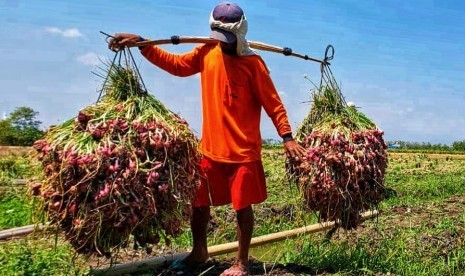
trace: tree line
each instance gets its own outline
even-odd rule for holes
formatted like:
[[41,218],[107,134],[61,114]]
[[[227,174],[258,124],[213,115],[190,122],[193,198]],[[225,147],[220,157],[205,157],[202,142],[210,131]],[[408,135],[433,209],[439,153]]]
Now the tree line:
[[398,149],[405,150],[407,149],[412,150],[438,151],[459,151],[464,152],[465,150],[465,140],[461,141],[456,141],[454,142],[450,145],[438,143],[439,144],[434,144],[427,142],[420,142],[422,143],[417,142],[399,141],[395,141],[387,142],[388,144],[393,145],[398,145]]
[[[31,146],[34,142],[42,137],[45,132],[40,128],[41,122],[37,119],[39,112],[35,111],[29,107],[24,106],[22,107],[18,107],[5,118],[0,121],[0,145],[5,146]],[[432,144],[427,142],[390,141],[386,142],[391,145],[396,145],[398,149],[405,150],[450,151],[460,151],[465,152],[465,140],[461,141],[454,141],[451,145],[441,144]],[[274,139],[263,139],[262,142],[265,147],[279,146],[282,142]]]

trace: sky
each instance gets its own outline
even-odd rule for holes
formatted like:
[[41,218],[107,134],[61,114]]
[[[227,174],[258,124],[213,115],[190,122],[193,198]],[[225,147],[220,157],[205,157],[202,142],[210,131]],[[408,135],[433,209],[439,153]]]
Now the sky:
[[[465,2],[460,0],[392,0],[388,1],[348,0],[333,0],[253,1],[237,0],[248,18],[249,31],[246,39],[289,48],[295,52],[321,59],[328,44],[334,45],[335,53],[331,68],[346,100],[352,102],[384,131],[386,141],[396,140],[448,144],[465,139]],[[137,34],[152,39],[165,39],[173,35],[188,36],[209,36],[208,22],[211,11],[218,1],[166,0],[100,1],[0,0],[0,114],[8,114],[20,106],[28,106],[39,112],[38,118],[44,128],[76,116],[81,108],[95,103],[104,80],[94,74],[103,63],[113,58],[114,53],[108,50],[105,38],[100,31],[112,34],[124,32]],[[271,71],[271,76],[287,110],[290,122],[294,131],[311,109],[310,92],[313,86],[304,76],[317,83],[320,81],[319,64],[301,59],[259,51]],[[184,117],[199,137],[201,119],[200,80],[198,75],[185,78],[174,77],[149,63],[135,50],[134,55],[148,90],[168,108]],[[271,121],[263,112],[261,130],[263,139],[280,139]],[[190,51],[196,44],[160,46],[171,52],[182,53]]]

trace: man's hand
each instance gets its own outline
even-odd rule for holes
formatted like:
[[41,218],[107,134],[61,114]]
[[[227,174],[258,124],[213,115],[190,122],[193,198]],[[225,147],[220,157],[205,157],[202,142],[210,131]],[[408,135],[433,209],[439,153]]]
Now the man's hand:
[[108,46],[110,50],[114,51],[118,51],[126,47],[134,46],[137,42],[144,41],[144,40],[141,36],[134,34],[122,33],[118,33],[114,35],[114,37],[109,40]]
[[303,160],[301,159],[306,156],[306,150],[294,140],[291,140],[284,142],[284,147],[286,152],[286,156],[289,158],[291,158],[297,161],[299,160]]

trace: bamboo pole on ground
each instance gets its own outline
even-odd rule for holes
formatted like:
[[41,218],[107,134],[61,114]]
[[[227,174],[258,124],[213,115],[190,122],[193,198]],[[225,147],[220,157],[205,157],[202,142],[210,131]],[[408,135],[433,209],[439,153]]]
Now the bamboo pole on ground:
[[[142,270],[152,269],[167,263],[168,262],[172,262],[176,260],[181,260],[187,256],[189,252],[182,252],[164,256],[151,258],[129,263],[118,264],[91,271],[95,275],[120,275]],[[330,222],[320,223],[306,226],[299,228],[252,238],[250,246],[254,247],[283,240],[301,235],[315,233],[333,228],[335,225],[335,221]],[[212,257],[237,251],[238,247],[238,241],[229,243],[218,245],[208,247],[208,253],[209,257]],[[377,216],[379,212],[375,210],[366,212],[361,215],[363,221]]]
[[9,179],[5,178],[7,179],[0,179],[0,194],[6,192],[11,192],[22,191],[27,188],[28,180],[24,179]]
[[27,185],[28,181],[27,179],[14,179],[13,182],[13,184],[18,185]]
[[10,180],[6,180],[2,182],[0,182],[0,186],[10,186],[6,184],[11,184],[20,186],[24,186],[27,185],[28,181],[27,179],[12,179]]
[[46,225],[42,224],[38,224],[40,225],[30,225],[14,228],[9,229],[0,231],[0,240],[4,240],[23,236],[30,234],[35,231],[44,229]]

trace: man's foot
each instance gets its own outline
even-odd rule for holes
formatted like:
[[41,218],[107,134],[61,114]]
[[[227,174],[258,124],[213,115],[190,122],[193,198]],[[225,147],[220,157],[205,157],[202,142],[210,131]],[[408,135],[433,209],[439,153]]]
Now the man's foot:
[[247,276],[249,275],[248,268],[248,264],[246,265],[241,262],[237,261],[230,267],[231,268],[225,270],[220,276]]
[[172,262],[170,266],[172,270],[177,271],[186,271],[194,269],[198,266],[204,263],[205,263],[208,258],[208,254],[194,254],[192,251],[187,257],[181,260],[181,259],[176,260]]

